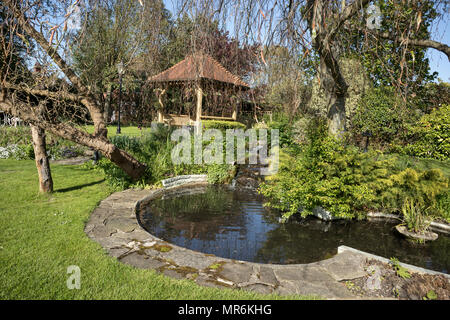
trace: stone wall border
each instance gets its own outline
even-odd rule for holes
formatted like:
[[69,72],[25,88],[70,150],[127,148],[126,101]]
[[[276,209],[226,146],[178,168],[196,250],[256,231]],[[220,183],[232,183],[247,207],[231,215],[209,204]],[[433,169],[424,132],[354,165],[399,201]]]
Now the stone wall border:
[[[401,221],[401,220],[397,215],[384,213],[380,212],[368,212],[367,216],[369,220],[374,219],[383,219],[396,220]],[[430,223],[430,227],[431,231],[438,232],[446,234],[450,234],[450,224],[441,223],[439,222],[434,221]]]

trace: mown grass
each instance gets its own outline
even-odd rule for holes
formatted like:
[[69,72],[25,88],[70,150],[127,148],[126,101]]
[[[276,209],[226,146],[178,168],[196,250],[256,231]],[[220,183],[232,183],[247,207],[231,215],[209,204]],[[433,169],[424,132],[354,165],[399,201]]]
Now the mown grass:
[[[149,127],[145,127],[139,128],[136,126],[121,126],[121,134],[119,135],[135,136],[139,136],[150,132],[151,128]],[[109,125],[108,127],[107,125],[108,133],[108,137],[110,138],[117,135],[117,125]],[[86,131],[91,134],[94,133],[94,126],[92,125],[88,125],[81,127]]]
[[404,169],[408,167],[413,168],[419,170],[440,169],[446,177],[450,177],[450,159],[443,161],[438,160],[434,159],[427,159],[417,158],[405,155],[400,155],[396,154],[397,158],[398,158],[397,162],[400,167]]
[[[104,249],[85,235],[84,226],[92,211],[100,201],[109,195],[110,191],[99,173],[76,166],[52,165],[55,191],[52,195],[39,195],[36,169],[33,160],[0,160],[0,299],[279,299],[284,298],[274,295],[260,295],[245,291],[201,287],[188,280],[176,280],[162,275],[152,270],[142,270],[121,263],[106,254]],[[78,265],[81,270],[81,289],[68,290],[66,283],[69,276],[66,269],[71,265]],[[293,296],[289,299],[312,298]]]

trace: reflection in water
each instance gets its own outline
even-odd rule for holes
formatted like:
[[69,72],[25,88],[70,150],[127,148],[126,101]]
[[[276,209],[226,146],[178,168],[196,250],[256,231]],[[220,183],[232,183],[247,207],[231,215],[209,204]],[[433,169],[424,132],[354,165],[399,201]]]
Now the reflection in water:
[[396,257],[403,262],[448,273],[450,265],[450,237],[440,234],[438,240],[422,245],[413,244],[400,236],[394,231],[395,222],[387,222],[351,221],[341,220],[330,222],[324,222],[312,217],[282,224],[278,223],[280,212],[263,207],[262,197],[246,190],[233,190],[223,186],[207,186],[173,191],[153,201],[139,212],[138,217],[142,226],[149,232],[165,240],[190,249],[223,257],[233,259],[266,263],[308,263],[328,258],[336,254],[338,246],[345,245],[388,258]]

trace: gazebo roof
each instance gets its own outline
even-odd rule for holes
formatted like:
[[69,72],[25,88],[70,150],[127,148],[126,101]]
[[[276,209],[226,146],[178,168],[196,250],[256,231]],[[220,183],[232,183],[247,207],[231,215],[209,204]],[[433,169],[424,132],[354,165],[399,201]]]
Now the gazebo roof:
[[188,56],[183,60],[166,70],[148,79],[149,82],[163,82],[186,81],[193,81],[203,79],[208,79],[231,84],[243,87],[249,87],[249,85],[240,79],[238,76],[234,75],[223,67],[220,63],[207,54],[196,54]]

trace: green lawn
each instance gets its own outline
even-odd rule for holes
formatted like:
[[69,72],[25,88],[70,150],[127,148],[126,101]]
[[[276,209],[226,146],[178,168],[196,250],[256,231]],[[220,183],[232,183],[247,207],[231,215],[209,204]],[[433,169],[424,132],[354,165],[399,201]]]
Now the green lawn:
[[[149,133],[150,131],[150,127],[144,127],[140,129],[136,126],[121,126],[121,135],[134,136],[139,136],[145,133]],[[108,137],[112,137],[116,135],[117,135],[117,125],[109,125],[108,127],[107,125],[108,133]],[[91,134],[94,133],[94,126],[92,125],[88,125],[84,126],[84,128],[87,132]]]
[[397,155],[398,159],[398,163],[402,169],[409,167],[416,168],[414,169],[420,170],[439,169],[443,172],[446,177],[450,177],[450,160],[442,161],[437,160],[433,159],[424,159],[412,157],[405,155]]
[[[76,166],[52,165],[55,191],[52,195],[39,195],[36,169],[33,160],[0,160],[0,299],[262,299],[281,298],[274,295],[267,296],[259,295],[244,291],[200,287],[190,280],[176,280],[162,275],[152,270],[142,270],[120,263],[114,258],[108,256],[101,246],[88,238],[82,230],[91,212],[101,200],[108,196],[110,192],[99,173]],[[67,269],[69,265],[78,265],[81,270],[81,289],[68,290],[66,283],[68,278]]]

